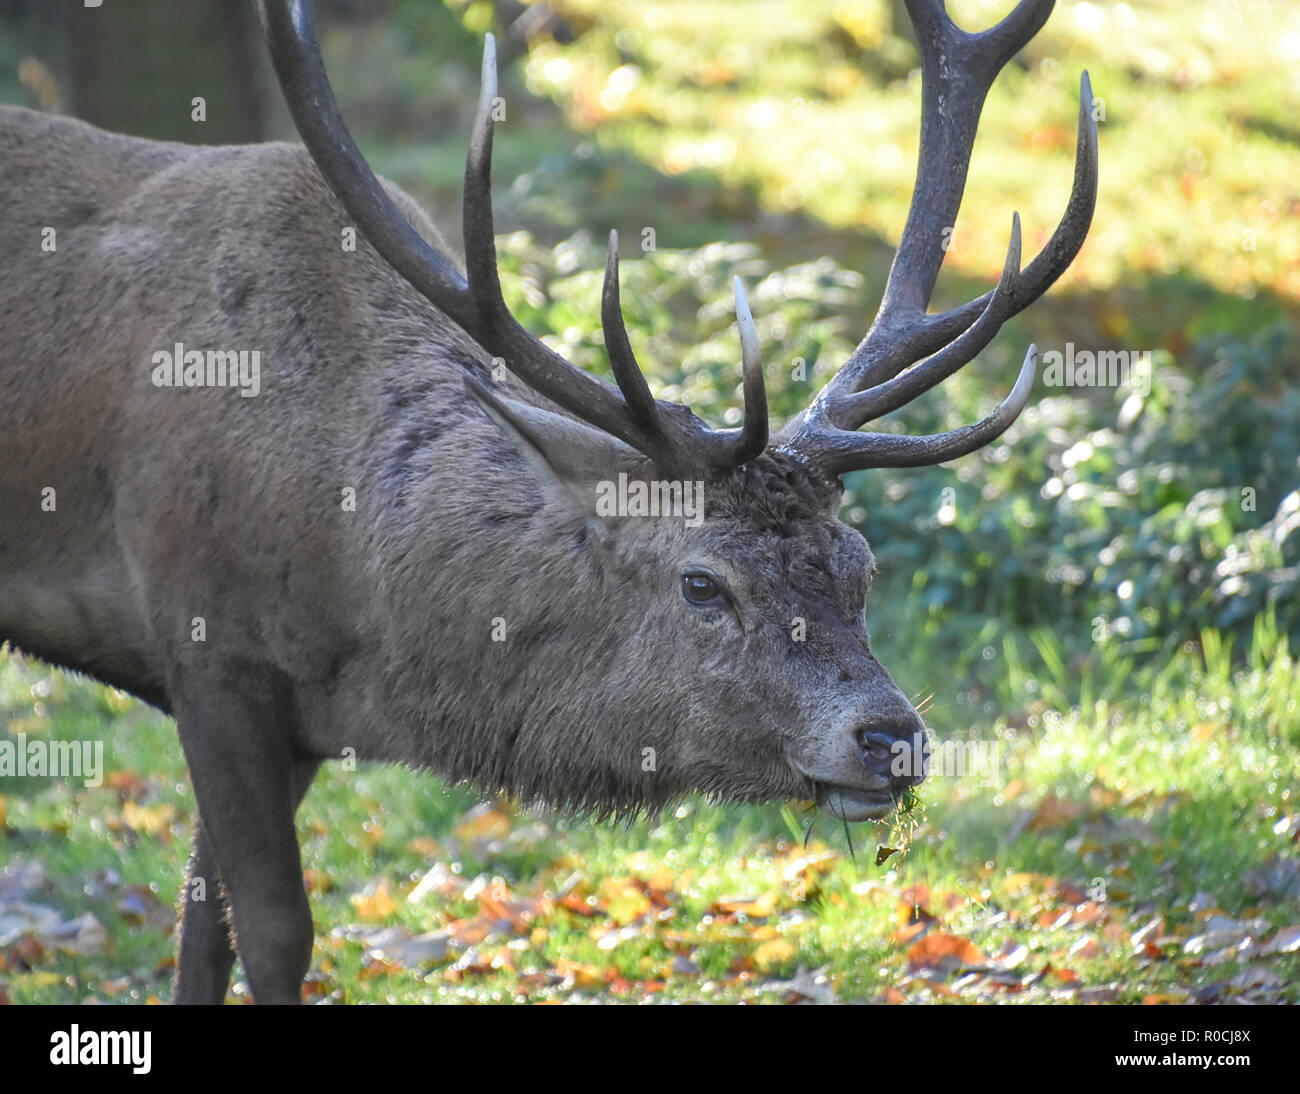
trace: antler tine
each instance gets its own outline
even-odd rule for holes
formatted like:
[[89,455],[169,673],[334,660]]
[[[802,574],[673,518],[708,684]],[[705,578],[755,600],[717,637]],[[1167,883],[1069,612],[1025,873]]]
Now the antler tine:
[[[724,469],[757,456],[767,444],[766,407],[759,374],[758,401],[762,409],[752,408],[753,380],[746,369],[746,425],[737,441],[732,442],[733,431],[714,431],[682,405],[657,404],[635,359],[622,317],[618,272],[618,232],[611,232],[607,251],[601,310],[606,349],[619,391],[559,357],[527,333],[512,316],[502,299],[496,261],[490,187],[490,168],[493,128],[492,104],[496,94],[495,46],[491,34],[486,36],[481,92],[467,161],[464,208],[464,230],[470,286],[481,321],[479,341],[504,357],[508,366],[528,384],[590,422],[639,449],[665,470]],[[752,444],[761,418],[762,445]]]
[[962,35],[970,41],[972,53],[985,67],[987,80],[990,84],[1003,67],[1042,29],[1052,12],[1056,0],[1025,0],[994,26],[982,32]]
[[467,154],[462,203],[462,224],[468,279],[480,322],[490,326],[506,310],[500,288],[495,242],[494,217],[491,199],[491,166],[494,129],[492,111],[498,87],[494,36],[488,32],[485,36],[481,65],[480,88]]
[[976,423],[940,434],[918,436],[895,434],[863,433],[847,430],[837,430],[830,433],[816,455],[816,465],[831,475],[841,475],[850,471],[871,467],[931,466],[974,452],[995,440],[1014,422],[1027,403],[1036,373],[1037,359],[1036,346],[1030,345],[1013,389],[992,414]]
[[734,278],[735,303],[739,336],[742,350],[742,381],[744,404],[744,422],[733,452],[734,463],[743,463],[755,457],[765,449],[769,435],[769,421],[762,362],[756,330],[742,282],[738,276]]
[[828,402],[891,378],[925,354],[931,353],[969,326],[990,303],[991,293],[962,316],[966,322],[946,327],[947,336],[940,340],[925,315],[945,252],[943,238],[952,231],[960,205],[979,119],[988,90],[1001,68],[1043,26],[1056,0],[1024,0],[996,26],[975,35],[959,30],[947,15],[942,0],[906,0],[922,58],[922,117],[917,172],[908,216],[891,266],[878,314],[866,336],[818,398]]
[[652,456],[661,455],[660,437],[650,435],[634,421],[627,404],[609,384],[565,360],[527,332],[511,314],[502,296],[498,271],[491,192],[491,161],[494,127],[493,111],[497,95],[495,37],[485,34],[480,93],[467,157],[463,203],[463,229],[469,288],[476,320],[471,332],[488,351],[503,358],[508,368],[533,388],[590,423]]
[[620,297],[617,230],[610,230],[602,292],[602,326],[607,353],[613,373],[633,419],[646,428],[658,428],[656,403],[632,351],[623,318]]
[[996,26],[980,34],[963,33],[948,17],[940,0],[906,0],[917,35],[922,64],[922,116],[917,175],[912,200],[874,329],[886,334],[895,318],[924,315],[945,253],[942,237],[953,228],[961,201],[978,122],[988,90],[1001,68],[1045,23],[1056,0],[1021,0],[1020,4]]

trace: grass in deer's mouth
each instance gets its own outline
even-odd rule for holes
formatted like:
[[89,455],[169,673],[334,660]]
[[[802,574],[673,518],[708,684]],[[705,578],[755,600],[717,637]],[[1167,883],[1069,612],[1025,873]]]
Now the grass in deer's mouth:
[[877,866],[882,866],[896,854],[901,855],[890,866],[895,866],[903,861],[916,835],[925,826],[925,805],[915,786],[907,786],[898,797],[895,810],[889,815],[890,830],[885,843],[878,845],[875,861]]

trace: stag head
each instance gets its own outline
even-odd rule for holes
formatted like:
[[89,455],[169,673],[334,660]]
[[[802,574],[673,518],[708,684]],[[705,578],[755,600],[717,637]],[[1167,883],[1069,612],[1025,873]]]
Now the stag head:
[[[1013,217],[1005,264],[996,287],[963,305],[931,315],[929,302],[944,255],[943,237],[957,217],[982,104],[998,71],[1043,27],[1054,0],[1024,0],[996,26],[975,35],[956,28],[939,0],[907,0],[922,60],[921,146],[914,195],[877,316],[862,342],[809,406],[771,439],[757,334],[738,278],[735,287],[745,414],[740,429],[713,429],[683,405],[655,398],[633,354],[619,307],[618,235],[610,233],[602,302],[602,324],[614,385],[572,365],[523,329],[502,300],[489,189],[496,73],[493,39],[486,38],[479,101],[469,150],[463,207],[464,274],[411,227],[367,165],[344,125],[320,59],[311,7],[308,3],[266,4],[262,10],[274,61],[297,126],[326,180],[367,241],[408,282],[490,356],[504,361],[515,381],[497,386],[467,371],[466,388],[530,469],[553,512],[590,533],[601,590],[612,589],[639,613],[636,627],[603,606],[574,606],[588,620],[591,654],[624,658],[619,677],[681,681],[671,697],[620,683],[619,716],[635,718],[641,710],[670,728],[671,772],[643,785],[630,776],[596,797],[645,804],[694,788],[740,799],[811,798],[849,821],[882,816],[924,772],[925,728],[919,715],[871,653],[864,606],[874,564],[867,541],[837,519],[844,473],[872,467],[934,465],[972,452],[1002,435],[1029,399],[1037,361],[1032,345],[1009,394],[986,419],[950,432],[923,437],[863,431],[862,426],[903,406],[973,360],[1009,318],[1041,296],[1066,269],[1085,239],[1097,195],[1097,137],[1088,78],[1082,76],[1075,177],[1064,217],[1040,255],[1022,267],[1019,218]],[[622,474],[635,482],[698,480],[707,493],[702,523],[597,518],[594,485]],[[485,775],[524,792],[547,793],[551,780],[522,761],[514,773]],[[714,724],[744,727],[709,738]],[[673,633],[671,644],[644,637]]]

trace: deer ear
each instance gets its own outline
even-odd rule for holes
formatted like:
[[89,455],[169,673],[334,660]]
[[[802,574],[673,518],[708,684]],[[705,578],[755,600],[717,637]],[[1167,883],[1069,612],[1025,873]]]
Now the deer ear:
[[609,434],[563,415],[521,403],[497,394],[475,377],[466,376],[467,391],[499,427],[544,485],[564,493],[570,501],[577,502],[590,514],[594,512],[595,496],[592,488],[596,482],[616,478],[620,471],[631,474],[648,469],[650,463],[643,455]]

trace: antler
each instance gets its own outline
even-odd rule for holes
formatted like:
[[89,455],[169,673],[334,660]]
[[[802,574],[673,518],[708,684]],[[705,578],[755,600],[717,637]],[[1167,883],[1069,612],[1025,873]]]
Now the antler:
[[986,347],[1005,321],[1041,296],[1070,264],[1086,237],[1095,205],[1097,185],[1097,133],[1088,74],[1082,74],[1074,182],[1065,213],[1050,241],[1026,269],[1020,269],[1020,217],[1014,215],[1006,261],[998,285],[982,297],[942,313],[926,314],[945,251],[943,238],[955,222],[962,197],[974,138],[985,97],[998,72],[1044,26],[1055,0],[1024,0],[996,26],[979,34],[963,33],[947,16],[943,0],[906,0],[922,58],[922,121],[917,177],[909,212],[877,315],[864,340],[804,413],[790,423],[777,439],[779,446],[832,475],[869,467],[933,465],[971,452],[995,440],[1016,418],[1028,399],[1036,368],[1036,349],[1031,345],[1012,391],[992,415],[975,424],[945,434],[918,436],[856,432],[861,426],[901,406],[957,371]]
[[[1042,253],[1021,269],[1019,217],[1014,215],[1006,262],[997,287],[967,304],[932,315],[926,312],[944,254],[943,236],[956,220],[982,105],[996,74],[1044,25],[1055,0],[1024,0],[996,26],[979,34],[964,33],[949,20],[942,0],[906,0],[921,51],[923,107],[917,178],[909,213],[877,316],[863,341],[807,409],[776,438],[781,448],[833,476],[871,466],[913,466],[944,462],[990,443],[1014,421],[1028,399],[1037,363],[1032,345],[1011,392],[994,413],[976,424],[940,435],[914,436],[857,432],[861,426],[909,402],[968,363],[990,342],[1005,321],[1041,296],[1069,266],[1086,236],[1097,198],[1097,134],[1088,75],[1082,76],[1074,182],[1063,218]],[[261,0],[262,17],[278,77],[303,140],[331,188],[369,242],[408,282],[537,392],[644,453],[665,471],[721,471],[756,457],[767,446],[768,418],[762,369],[753,322],[738,278],[734,284],[741,345],[745,422],[739,430],[713,430],[683,405],[654,399],[631,350],[619,303],[617,232],[610,235],[602,297],[602,328],[616,387],[572,365],[523,329],[504,303],[499,284],[490,189],[490,168],[497,83],[493,37],[486,36],[480,94],[466,167],[463,215],[467,277],[411,229],[368,166],[344,124],[321,61],[311,0]]]
[[296,126],[321,173],[369,243],[411,285],[533,389],[589,423],[636,447],[665,472],[720,471],[756,457],[767,446],[768,418],[762,370],[753,323],[739,279],[735,282],[737,318],[741,341],[745,418],[740,430],[713,430],[683,405],[655,400],[631,351],[619,304],[617,234],[611,231],[602,298],[602,328],[617,388],[568,362],[522,328],[503,301],[498,274],[490,186],[492,144],[497,86],[494,39],[486,35],[479,100],[466,165],[463,217],[467,278],[425,241],[405,220],[365,161],[343,121],[320,57],[312,0],[261,0],[260,8],[274,66]]

